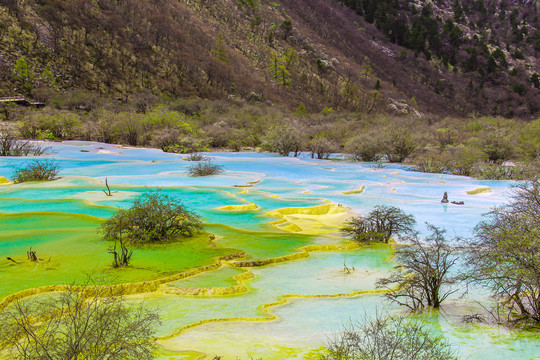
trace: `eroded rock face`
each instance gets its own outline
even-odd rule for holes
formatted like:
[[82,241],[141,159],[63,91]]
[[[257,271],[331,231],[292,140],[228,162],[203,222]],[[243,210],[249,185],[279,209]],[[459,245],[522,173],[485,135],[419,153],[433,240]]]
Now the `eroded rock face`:
[[390,102],[387,106],[388,109],[394,113],[400,115],[413,115],[418,117],[422,117],[423,115],[413,107],[408,104],[403,100],[398,101],[394,99],[390,99],[389,98]]

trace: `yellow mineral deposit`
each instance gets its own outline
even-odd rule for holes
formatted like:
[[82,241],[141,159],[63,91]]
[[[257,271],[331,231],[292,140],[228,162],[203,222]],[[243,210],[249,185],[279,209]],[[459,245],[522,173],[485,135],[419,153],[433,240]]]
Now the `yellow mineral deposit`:
[[275,217],[281,219],[273,224],[278,228],[282,230],[312,235],[338,232],[340,227],[343,223],[350,215],[345,207],[331,203],[323,205],[311,207],[294,207],[278,209],[264,214],[267,216]]
[[343,191],[342,193],[346,195],[359,194],[363,193],[365,189],[365,185],[362,185],[359,189],[355,190]]
[[492,191],[493,190],[489,187],[480,187],[475,189],[467,191],[465,192],[469,195],[473,195],[485,193],[491,193]]
[[259,209],[259,208],[256,204],[252,203],[246,203],[248,204],[237,205],[233,205],[223,206],[218,208],[219,210],[228,211],[250,211]]

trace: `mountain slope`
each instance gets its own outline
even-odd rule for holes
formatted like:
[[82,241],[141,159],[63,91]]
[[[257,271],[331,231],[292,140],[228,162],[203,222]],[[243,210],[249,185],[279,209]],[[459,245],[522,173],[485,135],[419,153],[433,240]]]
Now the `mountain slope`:
[[[34,97],[44,97],[50,87],[65,91],[84,89],[100,95],[129,100],[134,94],[148,92],[161,95],[241,99],[269,102],[295,108],[303,104],[311,111],[319,111],[325,107],[354,110],[366,113],[386,111],[415,112],[414,107],[425,113],[448,115],[475,113],[530,117],[539,110],[539,95],[533,79],[538,67],[537,49],[526,41],[538,38],[531,4],[509,3],[504,13],[514,14],[519,29],[527,29],[525,40],[501,50],[509,66],[501,66],[501,57],[494,58],[496,69],[488,74],[479,74],[477,69],[484,68],[484,53],[477,50],[476,58],[467,53],[485,46],[466,46],[465,35],[469,25],[456,24],[461,30],[460,45],[456,47],[456,65],[432,49],[432,42],[425,35],[423,47],[391,37],[386,27],[363,10],[385,2],[314,0],[152,0],[45,1],[33,0],[9,0],[0,5],[0,80],[3,96],[21,93]],[[425,2],[387,1],[395,10],[396,17],[412,29],[416,16],[421,16]],[[440,16],[437,27],[440,32],[447,19],[455,16],[454,4],[446,1],[432,3],[430,18]],[[461,66],[462,58],[471,59],[472,69]],[[525,49],[516,60],[508,52],[515,53],[516,49]],[[501,18],[500,11],[485,16],[490,19]],[[464,18],[476,19],[474,14],[465,12]],[[496,49],[488,44],[489,57]],[[508,33],[501,30],[498,38],[504,38]],[[525,27],[523,17],[529,19]]]

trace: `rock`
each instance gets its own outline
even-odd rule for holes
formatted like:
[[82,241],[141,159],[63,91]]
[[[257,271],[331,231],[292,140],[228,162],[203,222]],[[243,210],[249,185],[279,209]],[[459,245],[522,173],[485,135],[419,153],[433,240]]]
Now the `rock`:
[[448,197],[448,196],[447,192],[444,192],[443,197],[441,201],[441,203],[447,203],[449,202]]
[[253,91],[252,91],[246,96],[246,100],[249,102],[261,102],[263,99],[263,95],[255,92]]

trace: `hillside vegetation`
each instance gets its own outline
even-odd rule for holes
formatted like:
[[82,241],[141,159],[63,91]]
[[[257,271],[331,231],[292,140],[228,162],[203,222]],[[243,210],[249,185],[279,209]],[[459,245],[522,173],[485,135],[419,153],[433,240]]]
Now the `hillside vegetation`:
[[497,0],[426,1],[322,0],[152,0],[74,0],[70,1],[8,0],[0,4],[0,96],[21,94],[53,104],[58,97],[104,97],[144,107],[149,97],[194,97],[227,100],[234,103],[256,102],[315,112],[325,109],[357,111],[364,114],[386,112],[410,114],[460,115],[473,113],[531,118],[538,110],[539,100],[537,75],[539,38],[535,1],[506,2]]

